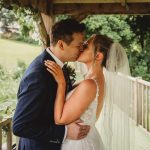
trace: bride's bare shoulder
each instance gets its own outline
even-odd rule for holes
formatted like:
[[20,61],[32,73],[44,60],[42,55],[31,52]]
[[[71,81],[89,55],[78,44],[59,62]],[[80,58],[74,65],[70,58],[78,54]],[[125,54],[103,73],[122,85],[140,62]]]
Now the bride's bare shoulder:
[[96,84],[94,80],[92,79],[86,79],[81,82],[80,83],[78,87],[80,88],[78,89],[82,89],[83,88],[88,91],[93,92],[91,91],[96,91]]

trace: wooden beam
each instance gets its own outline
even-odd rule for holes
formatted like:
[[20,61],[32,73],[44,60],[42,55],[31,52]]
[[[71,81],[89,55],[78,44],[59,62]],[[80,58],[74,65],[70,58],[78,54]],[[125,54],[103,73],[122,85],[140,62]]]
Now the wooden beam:
[[81,13],[72,15],[72,19],[73,18],[79,21],[79,22],[86,18],[87,16],[87,15],[83,13],[84,14],[79,14]]
[[128,8],[123,6],[122,5],[118,3],[114,3],[108,4],[109,3],[99,4],[93,4],[95,3],[87,4],[72,4],[68,3],[70,4],[53,4],[53,14],[71,14],[75,15],[76,14],[87,14],[85,15],[94,14],[150,14],[150,3],[129,3],[127,4]]
[[[81,3],[79,4],[84,3],[121,3],[122,0],[53,0],[54,5],[55,4],[70,3]],[[141,3],[150,2],[150,0],[126,0],[127,3]]]
[[126,1],[128,0],[121,0],[122,7],[123,6],[127,5],[126,4]]

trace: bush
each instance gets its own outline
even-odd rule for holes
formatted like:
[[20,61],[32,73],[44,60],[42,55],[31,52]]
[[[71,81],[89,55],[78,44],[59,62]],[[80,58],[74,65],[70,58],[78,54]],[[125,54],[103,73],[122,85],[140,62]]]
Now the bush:
[[12,70],[14,71],[8,72],[1,64],[0,67],[0,83],[1,87],[0,92],[0,116],[7,116],[7,115],[11,116],[13,113],[14,112],[17,100],[15,99],[17,99],[16,94],[17,96],[18,87],[20,80],[26,68],[26,64],[22,61],[18,61],[16,69]]
[[24,62],[20,60],[19,60],[17,64],[17,67],[14,73],[13,74],[12,78],[15,80],[18,79],[20,80],[22,76],[26,69],[27,65],[24,63],[26,62]]

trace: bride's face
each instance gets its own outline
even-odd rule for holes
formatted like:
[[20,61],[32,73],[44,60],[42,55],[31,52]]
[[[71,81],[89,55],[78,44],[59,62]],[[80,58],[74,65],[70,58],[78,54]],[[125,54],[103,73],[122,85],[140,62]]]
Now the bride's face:
[[78,62],[87,63],[92,63],[94,58],[94,51],[95,47],[93,42],[94,40],[94,36],[93,36],[88,39],[88,40],[84,42],[84,47],[85,47],[83,51],[79,56],[77,60]]

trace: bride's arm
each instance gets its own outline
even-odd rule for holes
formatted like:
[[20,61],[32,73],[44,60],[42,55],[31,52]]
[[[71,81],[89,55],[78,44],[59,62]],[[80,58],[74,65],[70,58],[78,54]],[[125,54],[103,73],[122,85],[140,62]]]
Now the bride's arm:
[[65,99],[65,89],[66,85],[64,77],[62,71],[58,65],[50,62],[45,65],[48,67],[48,71],[53,75],[56,80],[58,84],[57,93],[55,101],[54,117],[56,125],[57,124],[68,124],[80,118],[80,117],[85,111],[88,107],[89,105],[95,97],[96,93],[96,85],[94,81],[90,79],[84,81],[79,84],[79,85],[74,91],[67,101]]

